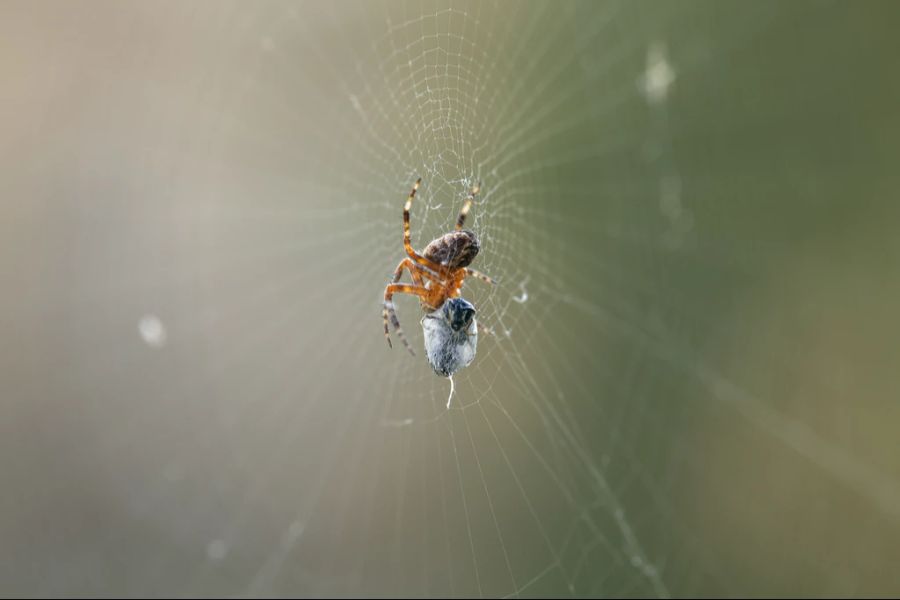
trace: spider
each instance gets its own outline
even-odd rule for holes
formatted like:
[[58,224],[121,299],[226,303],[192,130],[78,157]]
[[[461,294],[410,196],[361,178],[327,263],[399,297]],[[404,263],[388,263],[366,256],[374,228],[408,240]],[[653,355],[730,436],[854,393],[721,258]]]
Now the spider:
[[[389,318],[398,336],[411,354],[416,355],[402,331],[392,298],[395,293],[404,293],[418,296],[423,311],[430,313],[441,308],[447,299],[458,297],[464,280],[467,276],[474,276],[490,284],[496,283],[493,279],[469,267],[480,250],[480,243],[475,233],[462,228],[475,197],[479,190],[479,185],[472,189],[457,218],[454,230],[430,242],[420,256],[412,247],[410,241],[410,209],[417,190],[422,181],[420,177],[414,184],[405,204],[403,214],[403,245],[408,256],[401,261],[395,270],[392,281],[385,288],[383,313],[384,333],[388,346],[392,347],[388,324]],[[408,269],[414,285],[399,283],[404,269]]]

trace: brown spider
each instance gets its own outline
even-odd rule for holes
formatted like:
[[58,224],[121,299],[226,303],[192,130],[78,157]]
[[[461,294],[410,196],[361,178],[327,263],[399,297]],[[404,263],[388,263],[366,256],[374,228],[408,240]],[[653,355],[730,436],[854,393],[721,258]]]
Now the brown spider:
[[[392,348],[388,324],[389,318],[398,336],[411,354],[415,355],[400,326],[392,298],[395,293],[404,293],[418,296],[423,311],[430,313],[440,308],[447,299],[458,297],[465,277],[471,275],[491,284],[495,283],[492,278],[468,267],[479,252],[480,244],[474,231],[462,229],[466,218],[479,187],[474,187],[465,202],[456,221],[455,229],[430,242],[421,255],[415,252],[410,243],[410,208],[421,181],[420,177],[412,188],[403,210],[403,244],[408,257],[403,259],[396,268],[391,282],[385,287],[383,315],[386,342]],[[409,270],[414,285],[398,283],[404,269]]]

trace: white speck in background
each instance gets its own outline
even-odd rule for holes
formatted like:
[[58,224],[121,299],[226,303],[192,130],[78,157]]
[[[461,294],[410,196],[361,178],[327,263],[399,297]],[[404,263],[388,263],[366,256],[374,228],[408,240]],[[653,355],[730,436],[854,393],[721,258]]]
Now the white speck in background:
[[681,183],[680,178],[674,175],[669,175],[662,178],[660,182],[660,208],[662,213],[672,221],[678,220],[683,215],[683,209],[681,201]]
[[160,348],[165,345],[167,337],[166,330],[162,322],[157,316],[148,314],[141,317],[138,323],[138,330],[144,342],[149,346],[155,348]]
[[184,468],[180,463],[174,462],[165,466],[163,470],[163,478],[169,483],[176,483],[183,480],[185,476]]
[[648,49],[644,74],[640,78],[639,85],[650,104],[660,104],[666,101],[669,89],[676,79],[676,72],[668,60],[666,45],[661,42],[655,42]]
[[289,550],[302,535],[305,529],[305,524],[299,521],[293,521],[283,535],[282,544],[285,550]]
[[208,558],[215,561],[222,560],[228,554],[228,546],[222,539],[216,539],[209,542],[206,550]]

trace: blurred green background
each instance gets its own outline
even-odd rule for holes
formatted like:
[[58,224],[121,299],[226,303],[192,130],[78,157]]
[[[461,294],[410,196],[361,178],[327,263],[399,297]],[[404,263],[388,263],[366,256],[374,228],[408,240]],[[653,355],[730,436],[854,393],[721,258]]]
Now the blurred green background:
[[[189,2],[2,2],[0,8],[0,481],[0,595],[661,596],[896,596],[900,590],[900,356],[898,203],[900,10],[895,2],[416,2]],[[474,266],[502,280],[495,289],[467,281],[464,292],[496,335],[481,337],[476,362],[457,376],[453,407],[444,409],[450,387],[423,360],[386,348],[381,331],[381,293],[402,252],[400,211],[411,183],[420,175],[425,183],[413,209],[413,242],[418,248],[450,227],[469,184],[480,179],[484,190],[470,217],[484,247]],[[415,300],[399,299],[399,316],[416,347],[422,346]]]

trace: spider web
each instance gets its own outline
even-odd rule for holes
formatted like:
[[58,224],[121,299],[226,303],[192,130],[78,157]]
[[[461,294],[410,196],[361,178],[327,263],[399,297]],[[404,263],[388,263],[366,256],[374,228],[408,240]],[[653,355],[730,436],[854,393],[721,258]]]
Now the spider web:
[[[34,166],[8,179],[9,196],[73,198],[63,209],[30,208],[62,241],[44,246],[19,234],[36,267],[13,279],[42,302],[6,300],[11,340],[40,331],[5,378],[22,398],[8,442],[32,469],[7,470],[23,506],[48,502],[5,529],[24,565],[55,561],[50,575],[4,565],[11,588],[41,595],[155,590],[178,595],[655,596],[803,591],[842,595],[898,583],[887,569],[898,559],[899,466],[886,455],[895,432],[864,420],[886,390],[854,386],[863,361],[829,353],[836,340],[868,349],[848,331],[813,339],[796,325],[809,298],[846,298],[828,280],[809,277],[794,240],[801,237],[845,275],[855,268],[801,227],[811,213],[843,216],[839,189],[807,183],[831,157],[819,124],[851,145],[863,128],[820,108],[804,94],[767,101],[766,83],[791,89],[800,64],[820,90],[831,90],[829,62],[855,73],[852,51],[812,57],[792,52],[785,68],[756,69],[757,40],[769,40],[775,57],[786,23],[808,23],[804,48],[828,47],[827,23],[863,28],[832,5],[462,2],[409,1],[400,3],[89,5],[58,34],[55,13],[7,9],[11,48],[23,48],[23,107],[34,106],[53,143],[22,147]],[[412,208],[412,241],[418,249],[451,227],[471,185],[482,183],[467,223],[483,243],[473,267],[501,281],[496,287],[468,279],[461,294],[476,305],[482,332],[474,364],[458,373],[449,410],[450,381],[435,376],[424,359],[417,299],[395,296],[400,320],[418,356],[386,347],[381,330],[382,292],[402,252],[401,206],[417,176],[424,180]],[[894,110],[887,101],[861,110],[883,125]],[[815,547],[842,548],[859,563],[816,554]],[[889,33],[867,36],[862,52],[879,52]],[[889,224],[895,213],[872,205],[873,219]],[[51,437],[59,459],[50,460],[41,442]],[[880,157],[860,144],[870,170]],[[786,208],[780,189],[796,190]],[[858,413],[842,400],[853,391]]]
[[[596,173],[598,159],[621,151],[623,133],[603,132],[607,120],[629,103],[664,111],[665,87],[672,83],[661,42],[636,43],[621,33],[619,5],[543,5],[515,13],[493,4],[452,5],[412,3],[348,11],[324,11],[313,30],[305,14],[275,11],[264,74],[306,80],[315,71],[322,82],[313,111],[321,120],[310,133],[323,143],[312,179],[326,198],[322,225],[345,246],[333,265],[344,277],[320,277],[329,297],[350,295],[357,300],[324,321],[345,326],[310,334],[336,347],[350,339],[355,350],[342,364],[364,383],[343,418],[359,424],[350,446],[360,454],[335,458],[345,476],[336,494],[337,512],[326,515],[318,503],[297,518],[321,529],[309,551],[331,547],[314,571],[331,573],[336,586],[315,591],[497,596],[557,593],[667,596],[672,584],[684,591],[703,573],[689,535],[672,524],[665,480],[677,474],[678,453],[671,453],[664,436],[647,456],[636,447],[647,431],[659,438],[662,420],[679,421],[678,407],[649,410],[638,383],[651,339],[634,324],[644,317],[609,296],[608,284],[625,275],[605,247],[627,233],[614,231],[635,199],[660,186],[678,186],[663,147],[653,161],[658,179],[646,186]],[[482,336],[475,365],[459,374],[452,409],[445,411],[449,382],[432,375],[423,359],[385,350],[377,328],[381,288],[402,254],[398,239],[402,201],[416,177],[424,179],[412,209],[413,245],[419,248],[451,227],[470,187],[483,184],[468,221],[484,245],[475,266],[503,282],[493,289],[471,279],[464,292],[494,336]],[[296,551],[262,572],[254,590],[280,589]],[[417,301],[398,299],[400,317],[416,348],[422,348]],[[680,245],[685,217],[674,199],[660,237]],[[610,334],[628,347],[623,363],[611,359]],[[306,118],[286,101],[280,116],[296,122]],[[604,80],[611,70],[633,62],[634,69]],[[654,268],[642,257],[631,257],[630,268]],[[327,385],[314,402],[331,402]],[[664,122],[654,133],[666,144]],[[328,525],[340,528],[339,538],[327,534]]]

